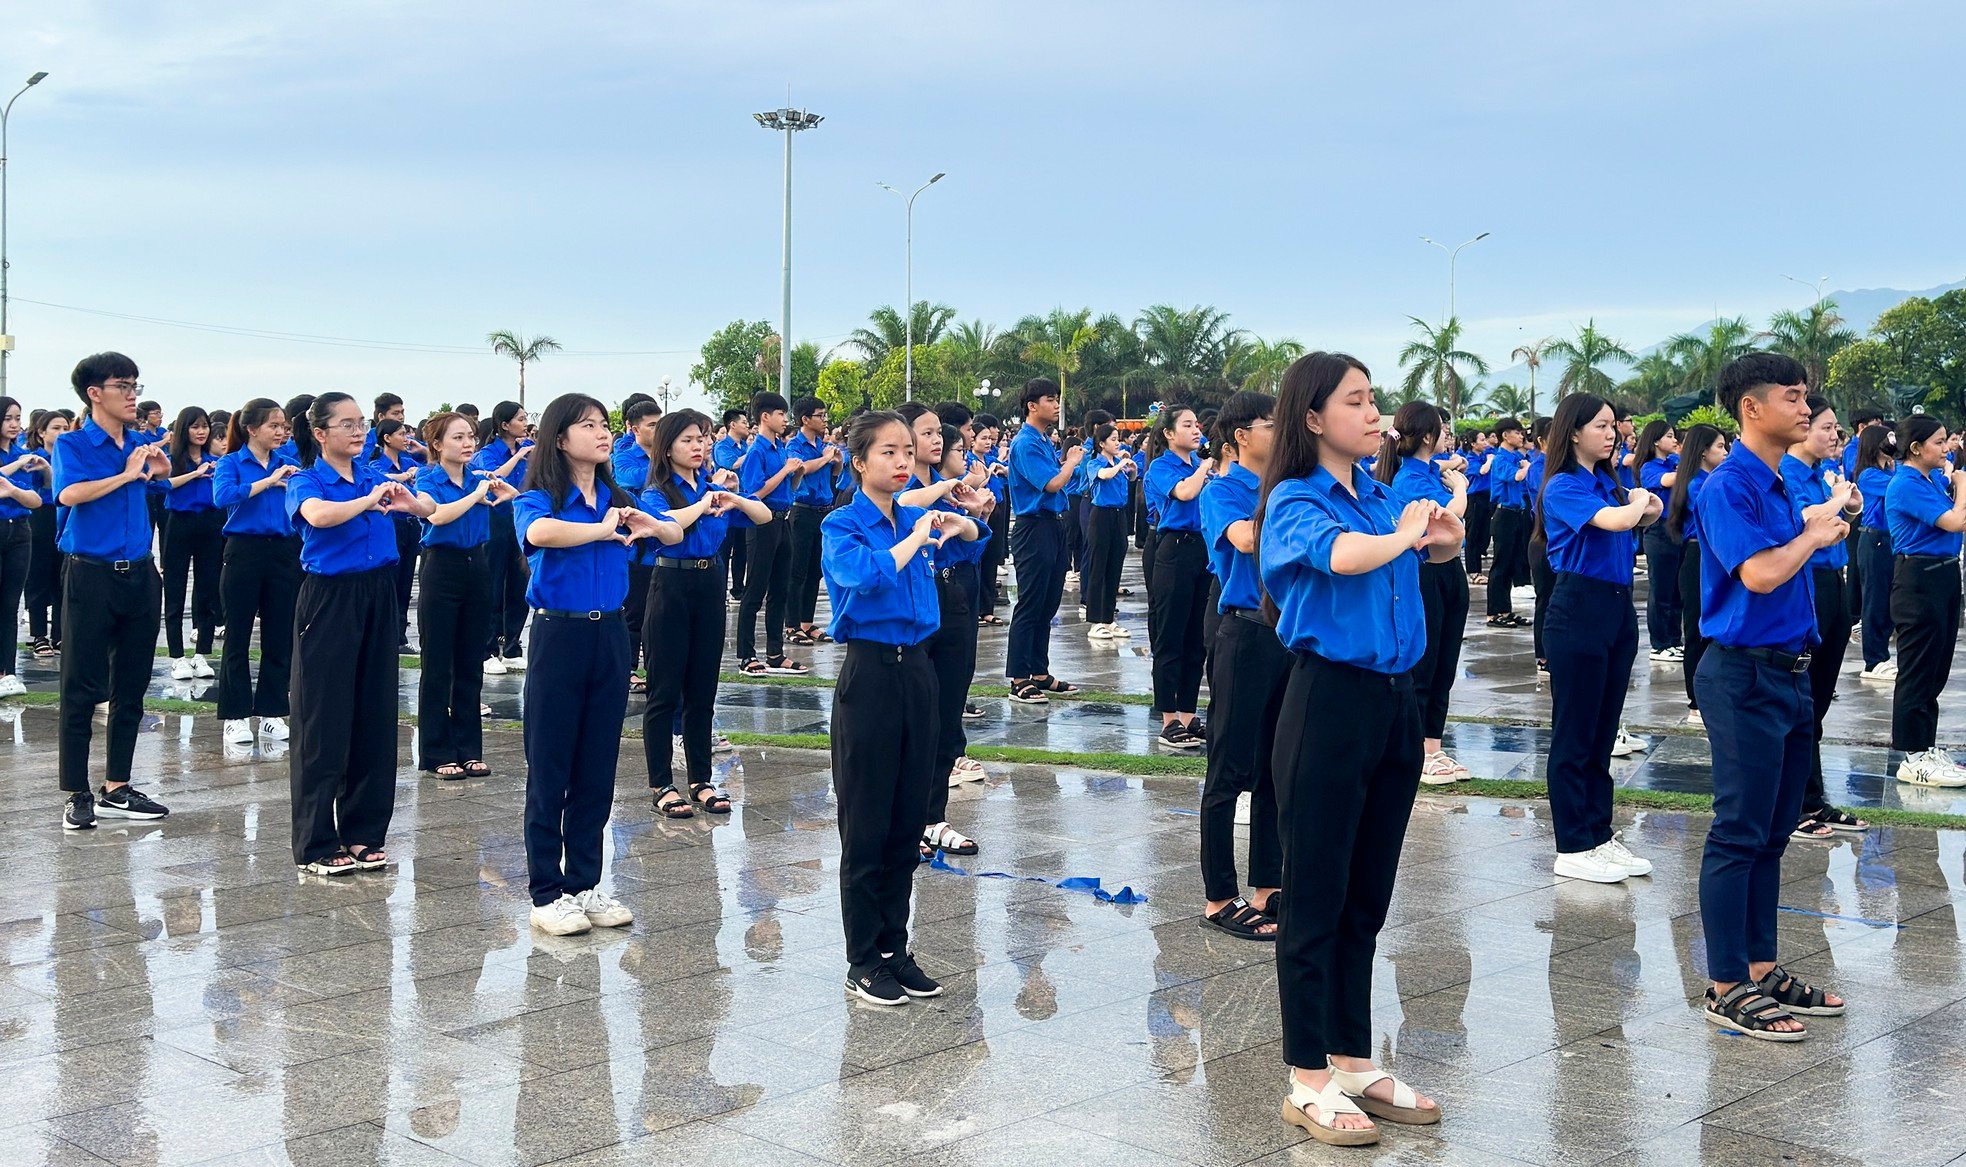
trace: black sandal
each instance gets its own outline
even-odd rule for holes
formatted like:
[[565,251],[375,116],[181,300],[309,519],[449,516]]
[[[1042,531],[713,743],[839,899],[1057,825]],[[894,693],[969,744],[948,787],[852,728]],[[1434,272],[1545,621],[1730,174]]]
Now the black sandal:
[[1005,621],[993,613],[986,613],[978,618],[978,623],[980,627],[997,627],[1005,625]]
[[655,810],[668,819],[686,819],[694,817],[695,811],[689,800],[672,784],[656,789],[655,794]]
[[1796,1042],[1806,1039],[1806,1030],[1783,1031],[1772,1028],[1775,1023],[1794,1019],[1779,1003],[1762,993],[1754,982],[1742,981],[1718,997],[1710,985],[1705,994],[1705,1017],[1712,1024],[1737,1031],[1750,1038],[1775,1042]]
[[1862,832],[1868,829],[1870,823],[1838,808],[1829,807],[1812,816],[1817,821],[1835,831],[1852,832]]
[[1027,704],[1047,704],[1049,699],[1042,688],[1029,679],[1014,681],[1010,686],[1009,699],[1015,702]]
[[52,642],[46,637],[34,638],[32,645],[32,652],[35,657],[40,658],[52,657],[55,652]]
[[389,861],[383,849],[359,844],[345,847],[344,851],[357,869],[366,871],[379,869],[386,866]]
[[740,666],[740,672],[747,676],[763,677],[769,675],[768,670],[764,662],[753,658],[743,662]]
[[1049,694],[1056,694],[1067,695],[1079,692],[1078,687],[1047,674],[1032,678],[1030,683],[1041,690]]
[[712,783],[692,783],[690,797],[696,808],[713,815],[726,815],[732,812],[732,801],[725,795],[717,791]]
[[463,765],[454,762],[440,765],[431,772],[440,779],[451,781],[467,778],[468,772]]
[[477,778],[489,777],[493,772],[491,767],[481,760],[472,760],[462,764],[466,777]]
[[1845,1012],[1847,1004],[1831,1005],[1827,1003],[1827,995],[1822,990],[1800,981],[1780,965],[1776,965],[1768,974],[1754,985],[1761,993],[1777,1002],[1790,1013],[1811,1016],[1840,1016]]
[[1275,930],[1264,932],[1260,930],[1264,925],[1274,925],[1275,921],[1268,915],[1250,905],[1246,899],[1238,897],[1216,912],[1201,917],[1201,926],[1212,927],[1237,938],[1262,942],[1273,942],[1277,939]]
[[815,640],[802,629],[791,628],[784,631],[783,640],[788,643],[800,646],[811,646],[815,644]]
[[1808,816],[1803,818],[1791,832],[1791,839],[1810,841],[1822,841],[1831,839],[1835,836],[1832,828],[1815,816]]

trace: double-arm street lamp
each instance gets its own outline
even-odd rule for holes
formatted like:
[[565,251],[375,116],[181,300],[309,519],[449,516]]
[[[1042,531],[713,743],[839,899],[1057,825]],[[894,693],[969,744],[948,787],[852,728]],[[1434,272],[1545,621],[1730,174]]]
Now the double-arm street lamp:
[[912,193],[904,195],[897,189],[883,182],[876,184],[906,201],[905,283],[904,304],[905,334],[904,399],[912,401],[912,333],[913,311],[912,282],[912,208],[915,197],[945,177],[945,172],[938,172]]

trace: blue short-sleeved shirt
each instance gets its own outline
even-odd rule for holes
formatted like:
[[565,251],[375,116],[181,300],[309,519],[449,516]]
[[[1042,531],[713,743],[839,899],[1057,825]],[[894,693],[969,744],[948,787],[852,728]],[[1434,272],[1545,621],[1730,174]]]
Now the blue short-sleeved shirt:
[[1165,532],[1198,532],[1201,526],[1199,498],[1183,500],[1173,493],[1175,487],[1195,472],[1199,456],[1184,458],[1170,450],[1159,455],[1148,469],[1145,480],[1145,491],[1157,516],[1156,529]]
[[727,434],[715,442],[712,449],[712,462],[716,468],[736,471],[747,452],[747,443],[741,442]]
[[[476,454],[468,465],[474,471],[497,472],[515,451],[513,447],[503,436],[495,438]],[[517,488],[524,482],[529,463],[529,455],[521,458],[505,480]],[[529,450],[534,443],[529,439],[524,439],[519,448]]]
[[[214,477],[207,476],[193,479],[178,487],[170,487],[166,480],[165,507],[169,512],[194,512],[214,509]],[[213,463],[215,476],[218,458],[202,451],[190,468]]]
[[740,492],[763,502],[774,512],[788,511],[793,501],[792,476],[788,474],[767,495],[760,492],[765,483],[782,469],[788,463],[784,441],[775,441],[760,434],[753,439],[743,465],[739,471]]
[[1900,464],[1892,477],[1886,493],[1885,515],[1895,555],[1958,556],[1961,552],[1963,535],[1938,528],[1937,519],[1951,508],[1951,496],[1933,479],[1907,464]]
[[1646,462],[1639,470],[1640,485],[1649,491],[1662,494],[1670,489],[1661,482],[1664,474],[1676,472],[1680,460],[1676,453],[1662,458],[1654,458]]
[[1224,473],[1214,476],[1204,485],[1199,497],[1203,535],[1208,545],[1210,569],[1221,586],[1217,610],[1225,612],[1231,608],[1256,609],[1261,605],[1260,587],[1254,555],[1240,551],[1229,541],[1226,531],[1237,522],[1253,519],[1260,485],[1259,477],[1239,463],[1232,463]]
[[1025,424],[1011,441],[1009,456],[1009,495],[1015,515],[1024,515],[1041,512],[1062,513],[1065,508],[1064,492],[1047,492],[1044,485],[1057,475],[1062,466],[1061,455],[1036,424]]
[[1701,555],[1702,631],[1712,642],[1738,648],[1766,648],[1795,653],[1818,641],[1813,600],[1813,573],[1803,569],[1765,596],[1751,591],[1739,580],[1738,569],[1757,553],[1792,542],[1804,530],[1800,511],[1781,477],[1744,444],[1736,444],[1718,468],[1709,474],[1702,492]]
[[1885,513],[1885,503],[1892,472],[1873,466],[1860,471],[1856,480],[1857,487],[1865,500],[1860,522],[1865,527],[1888,531],[1888,525]]
[[[933,504],[933,509],[971,519],[978,526],[979,538],[973,542],[952,536],[939,548],[932,548],[934,566],[938,569],[978,563],[986,553],[991,533],[988,523],[980,517],[971,514],[945,496]],[[935,482],[943,481],[946,476],[933,472]]]
[[[1812,466],[1791,454],[1785,454],[1780,465],[1780,472],[1797,506],[1805,510],[1828,501],[1829,487],[1823,476],[1833,465],[1825,463]],[[1847,543],[1840,540],[1828,547],[1819,549],[1811,555],[1808,565],[1811,569],[1824,568],[1843,569],[1848,563]]]
[[[828,507],[832,505],[834,492],[833,477],[835,466],[827,466],[799,476],[791,494],[794,505]],[[802,427],[785,442],[785,452],[788,458],[806,461],[817,459],[825,454],[828,444],[822,440],[816,441]]]
[[1623,488],[1628,491],[1637,485],[1633,468],[1625,464],[1625,459],[1632,454],[1632,450],[1621,441],[1617,446],[1613,458],[1614,476]]
[[398,559],[392,516],[372,508],[337,526],[319,529],[301,517],[301,504],[312,498],[337,503],[352,501],[373,491],[384,482],[378,462],[357,459],[351,466],[352,478],[345,478],[324,459],[318,459],[312,466],[303,468],[288,481],[285,502],[290,519],[302,538],[300,560],[304,572],[325,576],[353,574],[395,564]]
[[[732,517],[736,511],[720,515],[704,514],[684,530],[683,540],[674,546],[652,541],[654,557],[681,559],[710,559],[720,554]],[[708,467],[698,471],[696,484],[692,485],[682,474],[671,471],[671,480],[682,493],[681,507],[675,507],[657,486],[653,485],[641,493],[640,507],[652,514],[673,514],[673,510],[693,505],[716,488],[711,482]]]
[[1493,459],[1489,476],[1491,498],[1495,506],[1521,508],[1527,505],[1527,484],[1516,480],[1515,475],[1524,458],[1524,452],[1498,446],[1493,451]]
[[1710,475],[1710,471],[1700,470],[1688,481],[1686,508],[1681,520],[1681,542],[1694,542],[1700,540],[1699,513],[1699,499]]
[[1352,470],[1356,498],[1321,466],[1306,477],[1281,482],[1270,495],[1258,553],[1263,586],[1279,608],[1278,636],[1292,651],[1310,651],[1326,659],[1388,674],[1406,673],[1421,659],[1426,643],[1423,603],[1419,590],[1420,553],[1401,554],[1374,571],[1352,576],[1331,571],[1331,551],[1339,535],[1349,532],[1382,535],[1396,530],[1399,510],[1387,489],[1357,467]]
[[1574,574],[1622,586],[1630,586],[1634,574],[1630,531],[1610,531],[1591,525],[1592,518],[1603,508],[1618,506],[1617,483],[1605,467],[1587,474],[1579,465],[1551,477],[1540,498],[1550,566],[1554,572]]
[[1100,457],[1086,459],[1093,475],[1090,490],[1090,505],[1106,508],[1123,508],[1129,500],[1131,484],[1128,476],[1123,470],[1107,478],[1097,478],[1097,472],[1108,467],[1122,465],[1120,459]]
[[[984,457],[985,464],[990,466],[989,488],[995,497],[1004,521],[1008,520],[1008,512],[1004,510],[1009,494],[1009,482],[1005,449],[1000,444]],[[997,467],[1003,467],[1006,473],[997,473]]]
[[1452,501],[1453,495],[1444,482],[1440,465],[1436,462],[1410,457],[1402,459],[1389,486],[1396,501],[1401,507],[1413,501],[1426,500],[1445,505]]
[[849,502],[834,509],[823,522],[821,564],[834,613],[828,632],[837,641],[863,640],[881,644],[912,645],[927,639],[939,629],[939,604],[931,561],[932,547],[926,545],[898,571],[890,551],[908,537],[923,510],[894,503],[892,521],[862,492],[856,492]]
[[1857,434],[1852,433],[1847,441],[1841,459],[1842,472],[1846,479],[1854,478],[1856,474],[1855,466],[1858,449]]
[[624,490],[637,494],[647,487],[651,466],[651,457],[631,435],[624,435],[625,443],[618,441],[611,456],[611,468],[616,484]]
[[527,529],[542,517],[587,524],[598,522],[612,503],[597,482],[595,500],[591,505],[577,489],[570,489],[566,503],[556,509],[544,490],[526,491],[513,500],[515,532],[526,554],[531,573],[526,592],[526,602],[532,608],[571,612],[619,611],[628,595],[629,547],[615,540],[603,539],[568,548],[540,548],[526,542]]
[[[62,552],[111,561],[133,561],[151,554],[152,534],[147,503],[148,481],[128,482],[92,502],[60,509],[57,545]],[[121,446],[90,417],[86,417],[81,427],[63,434],[54,442],[51,460],[55,498],[72,485],[121,476],[133,445],[154,444],[159,438],[126,428]]]
[[[23,469],[7,476],[7,480],[18,488],[32,491],[42,499],[43,505],[49,505],[51,501],[40,488],[38,470]],[[11,498],[0,499],[0,520],[9,520],[27,517],[30,509]],[[33,452],[17,441],[11,449],[0,451],[0,464],[15,462]]]
[[1540,499],[1544,482],[1546,467],[1545,455],[1540,451],[1529,451],[1524,455],[1530,466],[1530,470],[1523,484],[1525,489],[1525,504],[1533,510],[1540,505]]
[[248,447],[221,457],[212,482],[214,503],[229,511],[223,530],[226,536],[288,537],[294,533],[294,523],[286,510],[286,486],[270,487],[254,496],[250,488],[283,466],[298,466],[297,460],[276,450],[269,452],[267,463],[262,464]]
[[1490,483],[1488,474],[1483,471],[1482,466],[1486,459],[1488,451],[1477,453],[1471,450],[1462,452],[1468,463],[1466,474],[1468,481],[1467,493],[1471,495],[1490,493]]
[[[481,502],[448,524],[438,525],[425,518],[420,521],[422,546],[470,549],[484,545],[490,539],[490,506]],[[475,492],[481,480],[468,469],[464,471],[461,484],[453,481],[444,466],[440,463],[422,469],[410,487],[415,492],[428,495],[439,505],[455,503]]]

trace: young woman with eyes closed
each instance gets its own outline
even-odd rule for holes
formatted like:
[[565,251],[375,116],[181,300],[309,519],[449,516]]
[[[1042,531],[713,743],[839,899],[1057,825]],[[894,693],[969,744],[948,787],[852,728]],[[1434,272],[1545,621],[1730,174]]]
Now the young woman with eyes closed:
[[1371,973],[1376,937],[1384,924],[1422,766],[1420,704],[1411,673],[1425,649],[1425,614],[1419,586],[1420,561],[1444,561],[1461,553],[1464,532],[1459,518],[1428,499],[1397,507],[1390,492],[1358,467],[1379,445],[1382,427],[1366,367],[1348,355],[1319,352],[1302,357],[1286,370],[1275,410],[1277,422],[1256,519],[1258,565],[1280,640],[1293,653],[1273,757],[1285,886],[1276,957],[1288,1090],[1282,1116],[1322,1143],[1363,1146],[1381,1137],[1366,1112],[1399,1123],[1430,1124],[1440,1121],[1439,1105],[1372,1066]]
[[1157,515],[1153,578],[1149,591],[1149,635],[1155,706],[1162,720],[1158,744],[1178,749],[1197,749],[1204,742],[1206,730],[1198,726],[1195,716],[1207,647],[1202,638],[1209,592],[1208,551],[1201,533],[1199,495],[1212,474],[1212,462],[1199,454],[1203,436],[1195,412],[1187,406],[1167,406],[1157,421],[1150,449],[1165,450],[1150,460],[1144,478],[1145,490]]
[[[179,411],[168,442],[171,465],[165,480],[165,520],[161,538],[166,642],[172,660],[171,673],[173,680],[210,679],[217,675],[207,660],[222,617],[221,584],[225,513],[214,502],[213,484],[220,458],[213,452],[214,430],[206,410],[193,406]],[[192,609],[196,640],[193,655],[186,659],[183,628],[188,579],[195,576]]]

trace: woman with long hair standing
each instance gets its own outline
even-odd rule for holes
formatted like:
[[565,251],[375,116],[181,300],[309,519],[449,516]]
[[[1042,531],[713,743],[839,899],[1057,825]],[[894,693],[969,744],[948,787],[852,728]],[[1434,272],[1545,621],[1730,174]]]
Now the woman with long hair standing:
[[[165,630],[173,680],[206,679],[217,675],[206,659],[222,619],[221,584],[225,512],[214,503],[213,483],[219,460],[213,452],[215,437],[207,411],[193,405],[180,411],[172,427],[168,445],[171,466],[166,486],[162,549]],[[192,610],[196,638],[194,655],[186,659],[183,629],[188,576],[195,575]]]
[[[367,456],[377,463],[377,472],[387,480],[399,483],[414,491],[423,467],[413,450],[417,447],[414,431],[399,419],[386,418],[375,421],[365,441],[373,441]],[[406,654],[410,649],[408,626],[411,600],[416,579],[423,524],[407,512],[397,512],[392,516],[397,544],[395,583],[399,615],[399,649]]]
[[[213,500],[225,513],[225,544],[220,579],[225,627],[218,693],[218,714],[227,746],[249,746],[254,739],[251,717],[260,717],[260,734],[273,741],[287,740],[295,605],[301,584],[300,541],[287,508],[287,483],[299,470],[298,460],[282,451],[292,432],[284,409],[271,399],[256,398],[244,403],[229,421],[228,451],[213,476]],[[255,620],[260,628],[261,661],[256,690],[249,657]]]
[[[493,509],[488,545],[491,597],[491,620],[483,672],[488,675],[502,675],[527,668],[521,641],[528,611],[525,598],[527,557],[521,551],[513,526],[514,516],[509,507]],[[533,441],[526,437],[528,420],[525,410],[515,401],[500,402],[479,427],[479,452],[472,461],[471,470],[491,473],[516,486],[525,481]]]
[[[1679,642],[1681,597],[1678,586],[1680,549],[1661,525],[1655,523],[1644,532],[1640,542],[1647,562],[1648,585],[1647,622],[1651,661],[1672,663],[1683,661],[1683,649]],[[1660,417],[1648,423],[1640,433],[1632,455],[1640,487],[1661,499],[1675,486],[1679,464],[1679,436],[1668,421]]]
[[26,688],[14,671],[18,647],[19,609],[31,569],[32,543],[30,515],[45,505],[36,481],[47,460],[30,450],[20,441],[23,425],[20,403],[11,397],[0,397],[0,697],[19,696]]
[[1120,573],[1125,561],[1127,540],[1126,522],[1132,484],[1137,472],[1130,453],[1121,444],[1119,433],[1113,423],[1102,423],[1089,435],[1094,451],[1085,466],[1090,479],[1087,566],[1081,589],[1086,611],[1088,638],[1103,641],[1131,637],[1131,633],[1117,624],[1116,607]]
[[1961,615],[1961,532],[1966,530],[1966,471],[1948,469],[1948,429],[1931,415],[1917,414],[1901,421],[1897,443],[1901,461],[1887,489],[1885,512],[1895,556],[1890,608],[1897,638],[1899,668],[1893,694],[1891,748],[1905,755],[1894,770],[1898,782],[1943,787],[1966,786],[1966,773],[1946,751],[1936,746],[1939,703],[1955,653]]
[[1627,850],[1612,827],[1612,780],[1609,767],[1637,649],[1637,630],[1632,598],[1631,531],[1660,517],[1661,500],[1643,487],[1627,493],[1611,472],[1617,434],[1613,409],[1602,398],[1575,393],[1558,404],[1548,441],[1548,466],[1538,512],[1538,533],[1545,537],[1555,578],[1546,630],[1552,695],[1552,735],[1546,769],[1557,852],[1555,874],[1607,884],[1650,873],[1651,863]]
[[1854,482],[1865,502],[1857,539],[1857,557],[1861,596],[1861,647],[1863,667],[1859,678],[1870,681],[1895,681],[1899,667],[1891,660],[1892,621],[1889,613],[1894,554],[1885,511],[1885,500],[1895,467],[1895,432],[1889,427],[1876,423],[1862,430],[1855,441]]
[[[418,698],[419,769],[446,780],[488,776],[493,771],[483,759],[481,703],[484,643],[490,623],[490,595],[487,556],[492,510],[516,497],[517,489],[493,474],[474,474],[468,466],[476,451],[476,430],[468,417],[454,412],[440,412],[425,423],[423,439],[431,461],[414,478],[417,495],[431,510],[419,523],[423,566],[417,597],[422,659]],[[397,438],[393,430],[379,438],[378,451]]]
[[1148,460],[1144,486],[1156,516],[1153,578],[1149,588],[1149,631],[1155,706],[1161,717],[1160,745],[1191,750],[1201,746],[1206,730],[1197,731],[1195,717],[1207,648],[1203,635],[1209,587],[1207,548],[1201,534],[1199,494],[1212,473],[1212,462],[1199,454],[1203,434],[1194,411],[1185,405],[1173,405],[1162,409],[1149,440],[1149,450],[1158,452]]
[[390,861],[383,848],[393,809],[398,726],[394,512],[404,510],[423,518],[432,509],[402,484],[382,478],[375,463],[359,458],[365,433],[361,410],[349,394],[332,391],[315,398],[300,445],[302,467],[287,483],[287,510],[301,534],[302,583],[296,604],[291,769],[294,860],[305,873],[334,876],[383,867]]
[[1458,556],[1464,535],[1460,520],[1429,500],[1396,507],[1390,492],[1357,466],[1380,444],[1381,422],[1366,367],[1350,356],[1317,351],[1286,369],[1275,411],[1278,420],[1257,514],[1258,562],[1279,638],[1293,656],[1273,753],[1285,887],[1276,959],[1285,1059],[1291,1070],[1282,1116],[1321,1142],[1340,1145],[1376,1143],[1381,1133],[1362,1111],[1397,1123],[1438,1123],[1440,1107],[1371,1064],[1371,971],[1377,935],[1384,925],[1421,767],[1420,702],[1410,673],[1425,650],[1425,617],[1418,578],[1420,561]]
[[1491,449],[1491,435],[1485,430],[1475,430],[1460,441],[1460,449],[1468,465],[1467,480],[1468,511],[1465,520],[1467,534],[1463,560],[1470,585],[1486,585],[1487,579],[1483,567],[1489,544],[1493,504],[1489,478],[1486,467]]
[[[58,651],[61,633],[61,574],[64,557],[57,543],[57,507],[49,505],[29,511],[31,549],[28,578],[25,591],[32,651],[38,659],[48,659]],[[33,474],[32,486],[46,500],[53,499],[52,448],[55,440],[69,429],[72,418],[67,410],[36,411],[24,446],[42,460]]]
[[1704,724],[1699,709],[1695,682],[1699,661],[1706,648],[1707,639],[1700,629],[1702,564],[1698,507],[1699,494],[1709,474],[1720,465],[1729,452],[1725,434],[1712,425],[1696,424],[1682,434],[1681,462],[1684,472],[1677,473],[1667,501],[1664,526],[1681,551],[1678,587],[1681,598],[1683,673],[1689,708],[1688,723],[1696,725]]
[[[1413,675],[1421,700],[1425,756],[1420,781],[1430,785],[1444,785],[1470,777],[1470,771],[1445,753],[1442,741],[1469,608],[1469,586],[1463,563],[1459,559],[1421,564],[1420,585],[1425,606],[1427,647]],[[1452,436],[1443,413],[1430,403],[1413,402],[1401,407],[1393,418],[1393,428],[1384,434],[1374,469],[1374,477],[1389,488],[1396,504],[1424,500],[1433,502],[1458,517],[1465,517],[1469,503],[1467,478],[1457,470],[1434,462],[1435,457],[1452,449]]]

